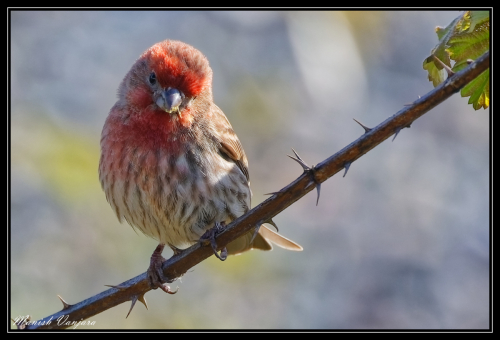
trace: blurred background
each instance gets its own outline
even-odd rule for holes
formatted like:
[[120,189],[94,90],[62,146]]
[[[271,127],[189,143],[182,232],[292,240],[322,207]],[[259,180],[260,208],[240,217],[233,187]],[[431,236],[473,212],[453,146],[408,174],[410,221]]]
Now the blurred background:
[[[214,72],[214,101],[225,112],[243,144],[249,160],[254,206],[266,199],[265,193],[279,190],[302,174],[301,167],[287,157],[293,147],[309,165],[318,163],[357,139],[364,131],[352,119],[373,127],[433,88],[421,64],[438,41],[434,29],[449,24],[459,11],[290,12],[72,11],[12,11],[11,16],[11,97],[10,316],[31,315],[34,321],[62,309],[57,294],[74,304],[145,271],[157,242],[133,231],[127,224],[119,224],[100,187],[97,173],[100,135],[107,114],[115,102],[118,85],[139,55],[150,46],[165,39],[183,40],[205,53]],[[213,256],[170,285],[180,291],[174,296],[156,290],[146,294],[149,310],[139,303],[125,320],[130,303],[122,304],[90,319],[97,323],[90,329],[162,328],[183,329],[430,329],[486,329],[489,325],[489,112],[475,110],[458,93],[402,131],[393,143],[389,139],[354,163],[344,179],[340,173],[323,183],[318,207],[314,190],[275,218],[281,233],[303,245],[304,252],[288,252],[278,248],[270,252],[252,251],[221,262]]]

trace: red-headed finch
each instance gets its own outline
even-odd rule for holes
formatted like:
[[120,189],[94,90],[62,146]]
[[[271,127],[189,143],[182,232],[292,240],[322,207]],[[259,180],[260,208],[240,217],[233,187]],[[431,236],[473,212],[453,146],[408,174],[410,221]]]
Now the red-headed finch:
[[[164,259],[161,254],[165,245],[169,245],[175,253],[195,243],[217,224],[219,228],[229,223],[249,210],[251,194],[249,184],[248,161],[241,144],[223,112],[214,104],[212,94],[212,71],[206,58],[200,51],[183,42],[167,40],[154,45],[142,54],[124,78],[118,90],[118,100],[111,110],[104,125],[101,138],[101,155],[99,167],[100,181],[107,199],[120,221],[126,220],[131,226],[159,241],[159,245],[153,253],[148,271],[148,277],[153,288],[159,287],[169,292],[160,268]],[[272,250],[271,242],[288,250],[302,250],[301,246],[262,225],[256,235],[253,230],[227,245],[227,254],[237,254],[252,249]]]

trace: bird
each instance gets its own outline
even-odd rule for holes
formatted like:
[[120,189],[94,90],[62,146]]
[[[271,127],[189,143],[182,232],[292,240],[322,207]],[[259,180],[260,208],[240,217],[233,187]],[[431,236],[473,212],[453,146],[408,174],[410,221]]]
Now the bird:
[[300,245],[263,225],[257,226],[239,238],[231,242],[218,255],[214,245],[216,236],[227,224],[249,211],[251,203],[251,194],[248,160],[241,143],[224,113],[213,101],[212,86],[213,72],[206,57],[200,51],[188,44],[175,40],[166,40],[155,44],[142,53],[125,76],[118,88],[117,101],[111,109],[103,126],[100,143],[99,179],[106,197],[120,222],[127,221],[133,228],[160,242],[151,256],[147,274],[151,289],[160,288],[168,293],[172,293],[161,270],[163,249],[167,244],[176,255],[183,249],[201,241],[210,241],[215,255],[223,261],[227,255],[236,255],[252,249],[271,250],[273,244],[292,251],[302,251]]

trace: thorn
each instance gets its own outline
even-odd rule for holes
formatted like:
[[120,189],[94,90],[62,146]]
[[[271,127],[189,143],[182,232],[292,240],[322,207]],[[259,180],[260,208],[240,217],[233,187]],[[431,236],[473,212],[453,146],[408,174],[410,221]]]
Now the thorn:
[[129,287],[123,286],[121,286],[117,285],[119,286],[109,285],[105,285],[105,286],[113,288],[120,290],[125,290]]
[[445,69],[449,77],[453,76],[455,74],[448,65],[444,64],[441,60],[434,55],[431,56],[434,58],[435,62],[436,61]]
[[260,226],[259,226],[257,227],[256,227],[252,237],[250,241],[250,244],[252,244],[254,240],[260,229]]
[[365,131],[365,134],[371,131],[373,129],[366,126],[357,120],[353,118],[353,120],[359,124]]
[[296,151],[292,148],[291,148],[293,152],[298,159],[302,161],[301,157],[300,157]]
[[305,173],[306,172],[310,172],[312,176],[313,181],[316,185],[317,192],[318,194],[316,206],[318,205],[320,194],[321,185],[316,179],[314,174],[315,170],[314,166],[310,167],[305,163],[293,148],[291,149],[294,153],[296,157],[295,157],[288,155],[289,157],[297,162],[303,167]]
[[292,147],[292,150],[294,153],[296,157],[295,157],[288,155],[287,156],[299,163],[302,167],[304,171],[312,170],[311,169],[300,157]]
[[132,310],[135,305],[136,301],[137,303],[138,297],[135,295],[134,295],[131,301],[132,301],[131,304],[131,306],[128,313],[127,313],[126,317],[127,319],[130,314]]
[[409,124],[401,128],[402,127],[398,127],[394,130],[396,131],[392,141],[394,141],[394,140],[402,129],[405,128],[411,128],[411,123],[409,123]]
[[[127,319],[130,314],[136,303],[139,298],[137,295],[134,295],[132,298],[131,306],[128,313],[126,317]],[[144,299],[144,294],[142,294],[142,299]]]
[[280,192],[273,192],[269,193],[265,193],[264,195],[275,195],[279,193]]
[[404,104],[404,106],[410,106],[414,105],[417,101],[419,99],[422,97],[419,95],[417,100],[414,101],[411,103]]
[[348,162],[344,164],[345,172],[343,176],[344,178],[347,173],[350,167],[351,163],[352,162]]
[[317,207],[319,202],[320,196],[321,185],[320,183],[316,183],[317,195],[317,201],[316,205]]
[[56,296],[59,298],[63,305],[63,309],[61,310],[65,310],[70,308],[71,307],[73,306],[69,304],[59,295]]
[[148,310],[147,301],[146,303],[145,296],[144,297],[145,293],[144,293],[140,295],[139,295],[137,299],[142,303],[143,303],[147,310]]
[[[128,313],[127,314],[126,319],[129,316],[137,301],[139,301],[144,304],[147,310],[148,308],[147,303],[144,296],[146,294],[144,293],[143,293],[139,295],[134,295],[132,298],[131,306]],[[177,290],[175,292],[171,291],[169,286],[162,286],[161,289],[169,293],[170,294],[174,294],[178,291],[178,287]]]
[[269,219],[266,221],[263,222],[271,225],[275,228],[278,233],[279,231],[279,230],[277,226],[273,220],[272,219],[272,218]]
[[397,127],[396,130],[394,137],[392,141],[394,141],[397,136],[401,130],[401,127]]

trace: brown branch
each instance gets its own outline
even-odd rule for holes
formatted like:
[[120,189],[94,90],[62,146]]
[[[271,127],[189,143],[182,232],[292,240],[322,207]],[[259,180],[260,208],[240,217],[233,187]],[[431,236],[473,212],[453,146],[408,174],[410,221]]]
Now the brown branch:
[[[365,133],[355,141],[327,159],[306,171],[294,181],[248,212],[231,223],[224,232],[217,237],[217,242],[219,250],[257,225],[259,225],[275,216],[330,177],[345,168],[347,169],[357,159],[394,134],[398,134],[404,127],[410,127],[412,122],[457,92],[489,67],[489,52],[488,51],[465,69],[448,78],[445,82],[372,129],[365,128]],[[61,311],[37,321],[30,321],[25,329],[51,329],[66,328],[72,326],[72,322],[77,323],[126,301],[140,301],[144,303],[143,294],[151,290],[146,277],[146,272],[127,281],[114,288],[109,289],[74,305],[63,303],[64,307]],[[173,280],[181,276],[194,266],[212,255],[213,251],[210,246],[201,246],[197,244],[168,259],[163,264],[163,269],[165,276]]]

